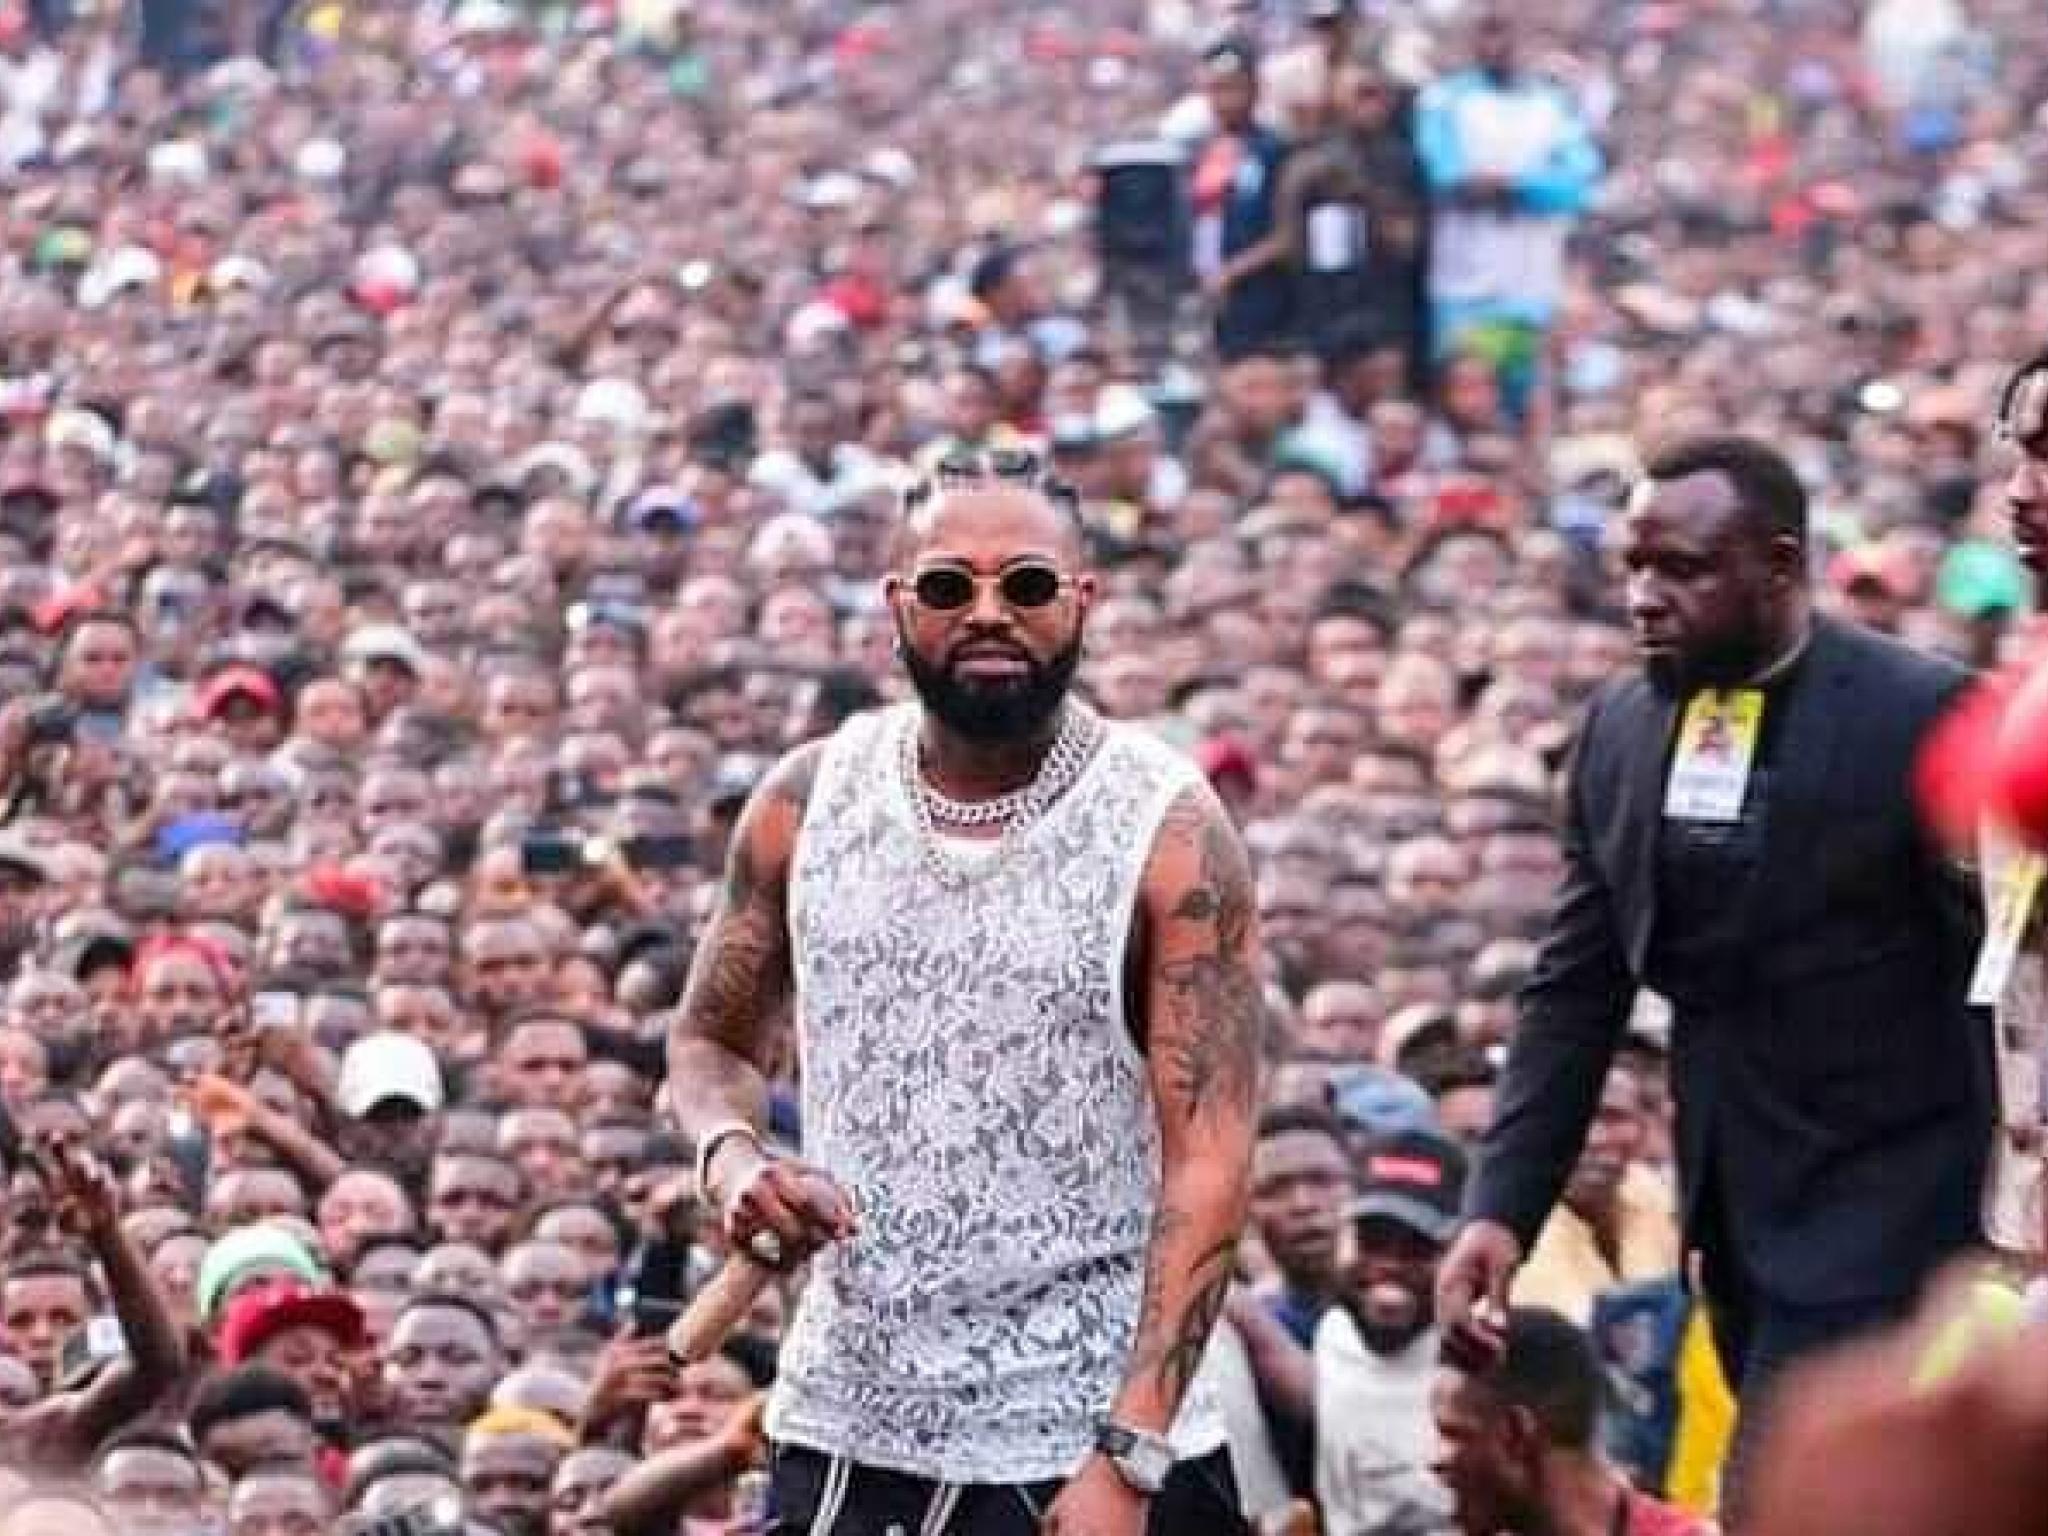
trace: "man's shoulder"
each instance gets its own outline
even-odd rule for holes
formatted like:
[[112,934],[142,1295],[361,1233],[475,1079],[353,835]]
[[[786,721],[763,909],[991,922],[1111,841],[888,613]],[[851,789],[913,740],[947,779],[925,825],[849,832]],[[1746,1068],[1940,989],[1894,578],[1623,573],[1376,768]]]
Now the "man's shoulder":
[[1918,700],[1931,705],[1942,703],[1968,682],[1972,673],[1956,661],[1856,624],[1835,620],[1822,620],[1817,629],[1817,639],[1832,650],[1853,676],[1874,683],[1900,702]]

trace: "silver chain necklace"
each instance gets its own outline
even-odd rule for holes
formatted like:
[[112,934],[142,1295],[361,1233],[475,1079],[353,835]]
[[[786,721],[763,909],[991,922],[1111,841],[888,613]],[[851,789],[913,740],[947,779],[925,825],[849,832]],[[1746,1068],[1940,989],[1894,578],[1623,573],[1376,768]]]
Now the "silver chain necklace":
[[1033,825],[1079,779],[1103,733],[1101,718],[1082,705],[1068,704],[1053,741],[1031,782],[988,801],[964,802],[946,797],[928,783],[922,768],[918,717],[911,715],[902,733],[898,759],[899,773],[916,819],[927,865],[946,882],[956,884],[984,864],[980,859],[967,863],[951,856],[945,846],[944,829],[1002,828],[987,862],[997,862],[1019,834]]

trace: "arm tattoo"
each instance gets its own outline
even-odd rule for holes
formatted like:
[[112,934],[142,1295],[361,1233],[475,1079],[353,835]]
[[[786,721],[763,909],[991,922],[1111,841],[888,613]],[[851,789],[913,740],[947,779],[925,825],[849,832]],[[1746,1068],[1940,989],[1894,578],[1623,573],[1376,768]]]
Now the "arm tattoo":
[[[801,819],[815,769],[815,752],[794,757],[763,787],[761,803],[733,834],[720,900],[698,948],[677,1021],[677,1040],[704,1039],[749,1057],[762,1029],[780,1013],[793,989],[785,878],[765,864],[756,840],[762,813]],[[699,1063],[702,1072],[742,1074],[738,1063]]]
[[1158,1380],[1170,1399],[1178,1404],[1198,1371],[1215,1325],[1222,1313],[1234,1277],[1236,1242],[1229,1238],[1210,1249],[1197,1260],[1190,1274],[1200,1282],[1184,1313],[1179,1329],[1161,1354],[1158,1369]]
[[1264,1003],[1250,942],[1254,918],[1253,890],[1245,854],[1234,835],[1202,801],[1195,800],[1169,817],[1165,831],[1194,842],[1198,850],[1198,873],[1170,910],[1171,921],[1199,931],[1200,942],[1193,950],[1163,964],[1158,974],[1170,1023],[1158,1045],[1165,1054],[1163,1062],[1192,1122],[1209,1113],[1251,1117],[1258,1109]]
[[1216,1244],[1194,1261],[1187,1271],[1192,1294],[1171,1337],[1161,1337],[1163,1305],[1167,1301],[1169,1261],[1191,1219],[1187,1213],[1167,1205],[1156,1216],[1148,1251],[1144,1288],[1145,1304],[1137,1332],[1131,1373],[1150,1372],[1169,1402],[1177,1405],[1197,1372],[1211,1332],[1225,1304],[1235,1271],[1236,1242],[1233,1237]]

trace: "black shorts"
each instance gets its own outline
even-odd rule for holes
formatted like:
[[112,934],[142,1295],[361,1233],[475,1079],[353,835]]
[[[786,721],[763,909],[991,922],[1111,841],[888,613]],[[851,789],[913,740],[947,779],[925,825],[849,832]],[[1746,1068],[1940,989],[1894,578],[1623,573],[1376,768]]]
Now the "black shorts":
[[[942,1496],[950,1506],[935,1530],[943,1536],[1038,1536],[1044,1514],[1060,1490],[1060,1481],[1015,1485],[971,1484],[943,1489],[928,1479],[833,1458],[801,1446],[780,1446],[773,1459],[770,1531],[779,1536],[936,1536],[928,1525]],[[1220,1449],[1204,1457],[1179,1463],[1150,1508],[1147,1536],[1247,1536],[1250,1528],[1242,1513],[1227,1450]]]

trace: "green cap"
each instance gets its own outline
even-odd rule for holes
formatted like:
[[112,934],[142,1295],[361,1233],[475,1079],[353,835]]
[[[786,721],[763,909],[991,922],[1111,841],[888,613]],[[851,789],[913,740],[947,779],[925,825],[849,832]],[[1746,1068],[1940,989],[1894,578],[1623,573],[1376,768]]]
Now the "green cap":
[[224,1234],[208,1250],[200,1266],[195,1285],[195,1304],[202,1326],[209,1326],[228,1298],[247,1281],[266,1276],[295,1278],[315,1287],[327,1283],[325,1271],[308,1247],[294,1234],[280,1226],[259,1224],[236,1228]]
[[1999,545],[1980,540],[1959,543],[1943,559],[1936,578],[1936,598],[1941,606],[1965,618],[1976,619],[2000,612],[2014,613],[2026,608],[2031,590],[2027,573],[2015,557]]

